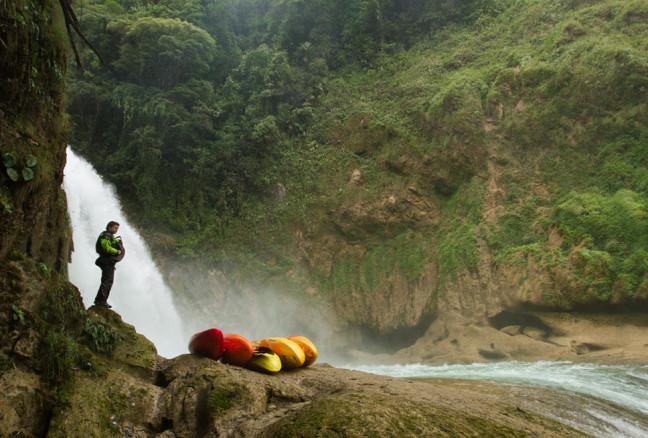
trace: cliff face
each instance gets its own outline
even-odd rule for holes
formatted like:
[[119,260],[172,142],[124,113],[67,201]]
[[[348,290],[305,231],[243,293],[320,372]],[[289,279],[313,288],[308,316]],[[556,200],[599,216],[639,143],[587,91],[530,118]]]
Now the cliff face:
[[4,1],[0,7],[0,69],[3,76],[0,86],[0,233],[0,392],[0,435],[20,433],[26,436],[44,436],[56,398],[56,389],[69,374],[76,348],[74,339],[80,335],[84,310],[78,290],[66,281],[67,264],[72,243],[65,196],[61,186],[65,161],[66,121],[63,102],[64,76],[66,68],[67,36],[63,17],[58,1],[26,1]]
[[3,231],[0,237],[0,261],[4,262],[13,255],[22,254],[45,264],[50,269],[65,274],[71,245],[71,235],[67,218],[67,207],[62,187],[66,140],[66,118],[63,105],[64,81],[66,66],[67,37],[63,16],[57,1],[11,1],[3,3],[0,13],[1,26],[0,67],[3,73],[3,80],[0,86],[0,153],[3,159],[0,171],[0,227]]
[[315,185],[329,190],[315,189],[318,196],[330,201],[325,210],[313,204],[315,221],[301,225],[296,243],[304,251],[298,260],[308,265],[311,285],[332,302],[345,323],[367,327],[382,336],[422,324],[426,319],[457,320],[489,326],[489,319],[506,310],[514,312],[534,309],[611,311],[646,308],[648,278],[640,243],[646,238],[645,217],[647,207],[645,186],[646,135],[645,104],[635,93],[646,93],[646,46],[639,38],[646,26],[634,17],[645,15],[644,4],[602,1],[559,5],[515,3],[480,26],[455,33],[451,29],[440,38],[393,61],[388,58],[373,71],[334,83],[326,97],[315,139],[333,156]]

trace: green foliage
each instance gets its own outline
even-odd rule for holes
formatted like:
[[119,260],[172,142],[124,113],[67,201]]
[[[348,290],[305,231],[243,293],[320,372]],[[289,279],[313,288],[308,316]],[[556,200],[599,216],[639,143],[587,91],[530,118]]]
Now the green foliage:
[[444,234],[438,245],[438,250],[437,254],[439,266],[441,285],[443,286],[447,280],[454,280],[459,272],[475,270],[479,261],[477,249],[476,231],[474,225],[468,224],[462,224]]
[[612,273],[612,266],[613,260],[611,255],[604,251],[600,251],[583,248],[577,251],[575,255],[574,262],[577,269],[578,280],[582,283],[581,289],[584,291],[591,291],[595,294],[596,298],[606,302],[612,296],[614,279]]
[[34,170],[33,172],[32,168],[26,167],[22,169],[21,174],[25,182],[26,181],[31,181],[34,177]]
[[26,166],[30,168],[32,168],[36,166],[38,162],[38,159],[34,156],[30,154],[29,154],[26,159]]
[[34,177],[34,168],[38,162],[37,158],[30,154],[25,158],[25,166],[20,173],[14,168],[18,163],[18,161],[15,154],[11,152],[3,153],[3,163],[6,169],[6,173],[13,182],[19,182],[21,175],[24,181],[31,181]]
[[476,146],[481,143],[483,118],[482,97],[487,87],[481,79],[481,73],[463,70],[451,77],[449,81],[433,97],[424,112],[424,116],[428,122],[426,129],[435,133],[441,144],[447,144],[458,138],[465,142],[469,142]]
[[[588,295],[606,301],[645,294],[644,258],[639,249],[647,243],[644,213],[648,195],[647,71],[645,1],[545,2],[500,0],[450,1],[291,1],[141,2],[91,0],[80,15],[82,22],[107,59],[109,70],[93,64],[87,73],[73,75],[69,108],[74,122],[73,145],[96,164],[101,173],[116,184],[122,198],[139,223],[171,237],[165,249],[184,258],[206,254],[214,261],[275,275],[291,268],[295,229],[315,240],[336,233],[330,217],[342,205],[375,200],[385,193],[416,189],[439,210],[437,224],[424,231],[384,230],[353,223],[352,239],[362,235],[365,250],[335,260],[330,278],[321,279],[325,289],[370,291],[396,271],[415,282],[428,262],[438,262],[442,289],[447,281],[479,267],[480,244],[487,244],[497,264],[526,263],[528,255],[566,281],[567,300],[586,302]],[[348,184],[351,170],[361,169],[364,181],[359,188]],[[487,212],[482,207],[483,185],[493,186]],[[279,181],[286,187],[286,196],[279,200],[272,193]],[[546,236],[554,231],[565,239],[560,248]]]
[[612,195],[605,195],[594,193],[571,193],[557,208],[552,219],[554,223],[566,238],[563,246],[568,249],[573,246],[579,247],[573,262],[578,274],[583,280],[587,288],[592,290],[600,300],[608,300],[616,288],[620,289],[624,295],[631,297],[645,294],[648,277],[648,255],[644,249],[648,243],[648,215],[646,198],[630,190],[621,190]]
[[[92,0],[78,11],[83,27],[110,67],[104,70],[87,50],[82,55],[90,69],[84,74],[73,74],[69,109],[74,125],[72,145],[95,163],[101,173],[117,185],[127,205],[136,205],[141,222],[161,224],[187,241],[200,230],[222,230],[222,224],[240,220],[245,205],[265,196],[283,164],[279,159],[291,145],[285,139],[306,133],[315,119],[314,108],[325,88],[324,81],[330,70],[354,63],[369,64],[384,50],[413,42],[416,37],[448,22],[464,22],[477,2],[469,1],[455,7],[444,1],[404,3],[390,0],[364,0],[325,2],[270,2],[266,0],[217,2],[188,2],[166,1],[157,4],[122,1]],[[182,253],[192,254],[203,241],[213,241],[213,236],[201,236],[190,249],[183,245]]]
[[83,335],[93,351],[109,355],[111,355],[114,349],[116,340],[116,335],[111,327],[99,321],[95,321],[91,319],[87,319],[83,331]]
[[477,243],[478,231],[477,226],[481,220],[482,208],[481,203],[482,189],[474,180],[462,190],[457,192],[449,199],[444,207],[444,212],[447,219],[444,226],[440,228],[437,234],[437,240],[436,257],[439,268],[440,288],[444,288],[447,281],[456,279],[456,275],[461,272],[474,272],[478,265],[479,259]]
[[10,318],[14,325],[15,324],[20,325],[24,323],[25,321],[25,311],[19,307],[12,303],[11,308],[11,314]]
[[0,106],[4,118],[16,123],[22,124],[28,119],[30,124],[48,127],[52,134],[61,125],[61,110],[60,105],[63,89],[63,78],[68,40],[60,7],[59,2],[48,0],[25,0],[23,1],[3,1],[0,5],[0,41],[2,41],[3,55],[0,59],[0,69],[3,73],[3,80],[0,84],[0,93],[3,97]]
[[216,59],[216,45],[212,37],[205,31],[189,23],[176,19],[143,17],[136,20],[126,28],[119,58],[114,64],[119,77],[140,85],[162,88],[169,88],[192,79],[198,79],[205,78],[210,69],[210,64]]
[[638,249],[622,262],[618,277],[622,284],[625,293],[633,297],[640,294],[645,298],[648,291],[648,253],[642,249]]
[[571,193],[556,209],[553,220],[567,239],[567,243],[576,244],[584,241],[590,242],[597,247],[603,248],[616,241],[616,251],[626,251],[645,245],[648,241],[648,219],[645,198],[630,190],[621,190],[610,196],[594,193]]
[[10,168],[14,167],[16,163],[16,159],[14,154],[10,152],[8,152],[3,154],[3,163],[6,168]]
[[26,257],[26,255],[24,252],[17,249],[13,249],[9,254],[8,256],[8,260],[15,261],[24,261]]
[[38,269],[40,274],[44,277],[49,279],[50,277],[51,279],[52,272],[46,264],[41,262],[42,263],[38,263]]
[[79,350],[78,345],[74,339],[64,333],[56,331],[50,331],[44,338],[41,345],[39,354],[43,374],[48,381],[55,384],[60,384],[65,382],[71,377],[79,356]]
[[[499,216],[497,224],[486,236],[489,247],[493,252],[497,261],[505,263],[514,259],[520,252],[524,253],[535,252],[538,243],[544,243],[545,238],[544,225],[539,224],[540,220],[541,203],[535,198],[526,199],[521,202],[512,195],[510,201],[516,202],[515,207],[511,206],[508,211]],[[511,188],[516,187],[511,184]]]
[[20,174],[13,168],[7,168],[6,171],[7,174],[11,180],[11,181],[16,182],[20,179]]
[[377,287],[385,286],[385,281],[393,281],[396,276],[400,275],[411,282],[415,282],[424,271],[429,255],[429,243],[421,232],[407,231],[396,236],[369,247],[368,251],[361,257],[350,255],[344,257],[334,263],[330,277],[324,281],[326,286],[329,290],[345,293],[351,289],[356,289],[370,295]]
[[6,187],[2,187],[1,189],[0,187],[0,206],[2,206],[5,214],[11,214],[13,211],[14,206],[10,196],[7,191]]
[[86,312],[77,289],[67,283],[54,282],[43,300],[39,313],[42,319],[48,323],[55,325],[71,333],[77,334],[83,329],[81,325],[85,318]]
[[648,192],[648,140],[648,131],[642,130],[634,133],[629,130],[608,142],[601,147],[597,159],[600,171],[597,177],[603,190],[614,192],[621,189],[630,189],[647,196]]

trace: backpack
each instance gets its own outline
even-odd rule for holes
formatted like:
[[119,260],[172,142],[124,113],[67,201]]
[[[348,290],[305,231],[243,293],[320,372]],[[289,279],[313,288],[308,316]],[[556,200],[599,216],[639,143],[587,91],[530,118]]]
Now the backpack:
[[102,232],[98,237],[95,244],[95,249],[97,253],[99,256],[103,256],[107,255],[104,251],[101,245],[101,241],[104,237],[106,233],[107,232]]
[[[108,239],[111,241],[111,245],[114,247],[113,243],[113,239],[117,240],[119,249],[122,250],[120,254],[115,256],[111,256],[116,262],[120,262],[124,258],[125,254],[125,249],[122,241],[120,235],[115,238]],[[105,236],[108,233],[104,231],[98,237],[95,244],[95,249],[100,258],[108,256],[104,251],[101,245],[101,241]]]

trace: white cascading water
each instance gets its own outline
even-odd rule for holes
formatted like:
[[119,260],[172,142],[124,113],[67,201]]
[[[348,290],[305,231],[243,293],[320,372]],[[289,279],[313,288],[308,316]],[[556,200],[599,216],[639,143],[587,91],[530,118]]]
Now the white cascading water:
[[135,326],[136,330],[152,341],[162,356],[171,357],[187,352],[188,339],[172,299],[172,292],[165,284],[144,241],[137,231],[126,219],[112,186],[103,181],[91,165],[68,148],[64,182],[73,233],[74,249],[69,267],[70,280],[80,289],[86,306],[92,305],[100,283],[101,271],[94,263],[96,258],[95,243],[99,234],[111,219],[121,224],[118,234],[122,236],[126,252],[124,260],[117,264],[114,283],[108,300],[125,321]]

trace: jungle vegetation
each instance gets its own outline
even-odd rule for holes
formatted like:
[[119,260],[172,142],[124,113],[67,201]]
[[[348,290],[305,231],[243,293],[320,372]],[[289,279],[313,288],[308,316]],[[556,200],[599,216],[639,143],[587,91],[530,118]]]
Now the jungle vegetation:
[[[415,0],[212,0],[86,0],[76,7],[83,30],[106,61],[103,66],[89,49],[81,53],[87,70],[73,73],[69,87],[69,110],[73,126],[73,147],[87,157],[117,188],[134,219],[147,230],[156,248],[179,258],[207,254],[220,265],[252,260],[273,272],[290,268],[295,226],[311,232],[338,232],[330,213],[357,199],[370,200],[415,186],[439,207],[439,221],[421,230],[399,225],[373,234],[351,229],[342,238],[362,236],[370,254],[362,263],[341,257],[321,284],[376,284],[370,273],[404,269],[407,278],[416,279],[428,261],[438,262],[442,283],[477,268],[479,246],[487,245],[499,265],[517,264],[531,256],[549,269],[560,267],[561,292],[547,291],[547,301],[556,304],[648,295],[647,211],[648,199],[648,42],[648,5],[647,1]],[[361,190],[347,184],[353,168],[362,170],[365,182]],[[491,200],[497,207],[485,206],[489,174],[499,186]],[[548,240],[554,230],[562,236],[559,245]]]

